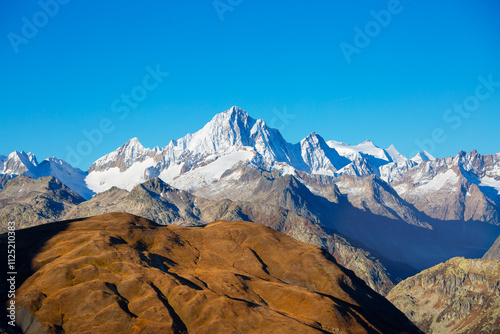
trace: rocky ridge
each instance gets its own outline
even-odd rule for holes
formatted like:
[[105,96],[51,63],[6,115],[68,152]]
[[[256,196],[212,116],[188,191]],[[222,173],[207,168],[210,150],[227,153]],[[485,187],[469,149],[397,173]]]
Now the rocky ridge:
[[7,222],[16,222],[16,229],[20,229],[28,227],[42,224],[62,219],[75,207],[79,204],[85,201],[84,199],[57,179],[53,177],[42,177],[38,179],[33,179],[27,176],[22,175],[8,181],[3,189],[0,193],[0,232],[5,232],[7,229]]

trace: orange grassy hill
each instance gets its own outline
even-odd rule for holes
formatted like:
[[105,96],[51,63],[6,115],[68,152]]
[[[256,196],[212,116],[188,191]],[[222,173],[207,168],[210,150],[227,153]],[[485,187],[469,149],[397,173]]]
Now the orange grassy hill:
[[[294,333],[418,333],[418,329],[399,311],[384,298],[373,291],[349,271],[338,266],[333,258],[319,248],[299,242],[281,233],[256,223],[219,221],[200,227],[160,226],[146,219],[123,213],[110,213],[86,219],[46,224],[17,232],[17,262],[20,266],[18,279],[22,284],[16,293],[17,322],[21,330],[28,333]],[[3,248],[7,239],[2,234],[1,241]]]

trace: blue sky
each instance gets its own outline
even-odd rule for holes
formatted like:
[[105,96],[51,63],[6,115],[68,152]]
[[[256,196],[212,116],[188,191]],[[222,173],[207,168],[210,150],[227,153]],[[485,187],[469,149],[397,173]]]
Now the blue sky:
[[[214,1],[63,1],[54,7],[55,0],[23,1],[6,0],[2,4],[0,23],[1,46],[0,155],[17,150],[32,151],[41,160],[49,156],[58,156],[85,170],[95,160],[117,148],[131,137],[138,137],[145,147],[166,146],[170,140],[198,130],[216,114],[236,105],[280,130],[288,142],[296,142],[314,131],[325,138],[355,144],[369,139],[384,149],[392,144],[407,157],[423,148],[440,158],[475,149],[484,154],[500,152],[500,22],[500,4],[496,2],[402,0],[398,1],[273,1],[226,0]],[[157,81],[147,75],[157,70],[164,74]],[[94,143],[89,144],[84,132],[93,134]],[[357,49],[346,57],[340,45],[349,50]],[[78,160],[68,155],[69,149],[78,153]],[[136,96],[126,104],[123,97]]]

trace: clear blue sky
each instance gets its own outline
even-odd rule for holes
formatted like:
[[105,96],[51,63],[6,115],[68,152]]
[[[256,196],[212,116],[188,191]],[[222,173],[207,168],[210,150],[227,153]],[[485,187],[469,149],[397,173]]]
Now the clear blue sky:
[[[77,166],[84,169],[101,156],[110,152],[132,137],[137,137],[146,147],[165,146],[169,141],[199,129],[217,113],[236,105],[280,129],[288,142],[297,142],[314,130],[324,138],[356,144],[368,138],[384,149],[393,143],[406,156],[419,150],[416,141],[432,141],[434,146],[431,153],[438,157],[454,155],[459,151],[476,149],[483,154],[500,153],[500,87],[479,87],[482,100],[475,98],[479,75],[500,82],[500,3],[493,1],[446,1],[402,0],[397,8],[389,1],[294,1],[220,0],[218,10],[231,9],[218,14],[213,1],[71,1],[61,4],[53,17],[42,13],[37,1],[3,1],[0,13],[0,91],[0,155],[17,150],[32,151],[41,160],[51,155],[66,159],[68,146],[76,149],[85,137],[81,131],[98,129],[101,121],[107,118],[113,129],[83,154]],[[157,64],[162,72],[170,73],[155,89],[155,82],[148,79],[147,97],[129,109],[127,117],[116,109],[127,105],[120,101],[122,94],[144,93],[143,80],[148,73],[145,67],[156,68]],[[348,64],[340,46],[343,42],[355,47],[355,26],[365,31],[367,24],[372,36],[368,45],[360,45]],[[387,10],[389,6],[394,12],[385,27],[375,25],[371,11]],[[468,118],[447,110],[465,102],[471,103]],[[283,121],[276,116],[284,110],[292,116]],[[35,23],[40,26],[36,32],[30,31],[28,25]],[[435,128],[439,132],[436,140],[431,137]]]

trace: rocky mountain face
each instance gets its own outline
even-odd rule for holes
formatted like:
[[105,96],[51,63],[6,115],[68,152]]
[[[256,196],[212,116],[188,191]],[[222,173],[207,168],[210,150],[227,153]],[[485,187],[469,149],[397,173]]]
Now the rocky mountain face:
[[[413,206],[402,199],[392,187],[376,176],[371,176],[362,178],[345,175],[339,178],[332,178],[328,176],[300,178],[302,176],[263,174],[254,173],[250,176],[243,174],[246,181],[243,186],[246,190],[242,200],[263,204],[273,204],[296,212],[330,230],[360,244],[364,248],[379,254],[384,258],[409,265],[420,270],[424,269],[455,256],[481,257],[500,232],[499,226],[483,223],[456,225],[444,224],[416,210]],[[232,194],[231,186],[224,190],[225,194]]]
[[0,193],[0,232],[7,232],[7,222],[15,222],[17,229],[38,225],[53,221],[62,219],[72,209],[85,200],[54,177],[42,177],[38,179],[33,179],[27,176],[22,175],[7,182],[4,188]]
[[453,258],[446,262],[433,267],[405,280],[392,289],[388,296],[389,300],[409,317],[420,329],[426,333],[497,333],[500,327],[500,260]]
[[30,172],[34,170],[38,164],[37,160],[34,154],[21,151],[21,152],[16,151],[6,156],[0,156],[0,174],[8,174],[21,175],[25,172]]
[[2,174],[4,175],[0,175],[0,190],[2,190],[6,183],[11,179],[15,177],[15,176],[8,174]]
[[[280,333],[298,332],[303,333],[421,333],[418,329],[397,309],[349,271],[338,266],[333,258],[319,248],[301,243],[274,230],[255,223],[218,221],[201,227],[159,226],[146,219],[126,214],[113,213],[82,220],[53,223],[18,231],[19,287],[16,293],[17,325],[26,333],[66,332],[133,333],[141,332],[162,333],[261,333],[265,331]],[[0,239],[3,247],[6,241],[4,234]]]
[[425,161],[410,170],[391,184],[401,197],[432,218],[448,221],[478,221],[496,225],[500,224],[499,215],[500,191],[500,154],[483,156],[474,151],[468,154],[461,152],[455,157]]
[[499,236],[494,243],[485,254],[484,253],[483,259],[500,259],[500,236]]
[[[358,209],[409,224],[439,230],[457,237],[469,235],[476,239],[472,242],[461,240],[464,247],[486,250],[500,231],[482,224],[499,226],[500,199],[500,154],[483,156],[474,151],[468,154],[461,152],[455,157],[436,159],[426,152],[422,152],[410,160],[401,155],[393,146],[386,149],[377,148],[370,140],[354,146],[334,141],[326,141],[314,132],[297,144],[287,143],[278,131],[270,128],[261,120],[254,120],[242,109],[234,107],[217,115],[201,130],[170,143],[164,148],[146,149],[134,138],[116,151],[98,160],[90,169],[85,181],[92,190],[99,192],[114,186],[128,190],[150,178],[156,176],[173,186],[199,196],[211,199],[249,200],[259,183],[259,177],[265,173],[276,176],[291,175],[307,187],[321,191],[321,185],[336,184],[342,194]],[[456,224],[447,226],[440,225],[445,220]],[[460,223],[466,223],[466,229],[462,228]],[[455,254],[469,256],[467,253]]]
[[355,177],[348,175],[344,175],[336,179],[335,184],[341,193],[346,195],[350,203],[355,207],[364,211],[368,211],[377,215],[386,217],[395,220],[401,220],[408,224],[426,228],[431,228],[430,224],[426,221],[424,216],[419,214],[414,207],[401,198],[388,184],[379,178],[373,175],[362,177]]
[[381,176],[381,167],[387,165],[404,164],[408,161],[413,166],[417,164],[412,161],[410,161],[398,152],[392,144],[388,149],[382,149],[378,147],[372,142],[367,140],[360,144],[354,146],[344,143],[332,140],[327,142],[328,146],[335,150],[344,157],[350,160],[338,174],[341,174],[355,176],[361,176],[376,175]]
[[[462,240],[464,235],[450,233],[450,229],[435,224],[410,206],[385,182],[374,176],[360,178],[346,175],[336,179],[321,175],[319,180],[311,177],[304,180],[301,176],[281,175],[278,171],[270,173],[251,167],[245,167],[230,171],[220,179],[230,178],[234,184],[224,190],[224,198],[238,192],[239,201],[232,201],[227,199],[209,200],[169,186],[158,178],[152,179],[133,188],[130,192],[115,187],[97,195],[91,200],[80,204],[65,215],[66,219],[85,217],[114,211],[133,213],[153,220],[161,224],[174,224],[186,226],[205,224],[218,219],[233,220],[249,220],[270,226],[297,239],[327,249],[343,265],[352,270],[378,292],[385,294],[402,279],[430,266],[456,256],[482,257],[481,246],[487,243],[488,247],[492,244],[497,231],[489,229],[476,229],[474,239]],[[232,174],[238,174],[240,179],[233,178]]]
[[114,187],[107,191],[96,195],[92,199],[77,206],[66,215],[65,219],[71,219],[92,216],[110,212],[126,212],[138,215],[152,220],[159,224],[166,225],[170,224],[186,226],[194,226],[206,224],[220,218],[215,215],[203,214],[200,209],[207,207],[210,201],[195,196],[185,191],[174,188],[166,184],[158,178],[154,178],[134,187],[130,192]]

